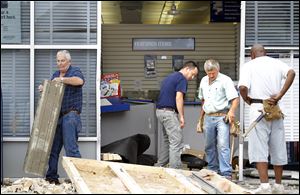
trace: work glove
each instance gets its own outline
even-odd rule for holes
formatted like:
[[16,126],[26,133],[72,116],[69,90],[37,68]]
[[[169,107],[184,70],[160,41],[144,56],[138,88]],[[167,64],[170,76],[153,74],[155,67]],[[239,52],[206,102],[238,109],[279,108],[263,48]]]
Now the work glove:
[[235,122],[231,124],[230,131],[230,135],[235,136],[233,137],[237,137],[240,133],[240,122],[239,121],[235,121]]
[[196,132],[199,133],[203,133],[204,129],[203,127],[204,123],[204,117],[201,117],[198,122],[197,127],[197,128]]

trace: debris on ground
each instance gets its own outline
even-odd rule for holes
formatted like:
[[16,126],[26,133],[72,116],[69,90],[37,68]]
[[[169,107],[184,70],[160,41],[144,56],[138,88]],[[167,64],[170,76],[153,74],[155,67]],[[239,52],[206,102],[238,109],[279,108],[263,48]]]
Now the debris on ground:
[[[76,190],[74,186],[69,179],[60,179],[60,185],[51,184],[42,178],[21,178],[14,181],[8,178],[5,178],[1,187],[1,194],[13,194],[17,193],[28,194],[77,194]],[[242,182],[236,181],[237,185],[238,185],[250,191],[257,189],[260,185],[259,178],[254,176],[253,174],[247,176],[247,172],[244,177]],[[285,194],[299,194],[299,179],[295,179],[295,177],[287,178],[289,177],[284,177],[282,183],[285,189]],[[273,185],[275,181],[274,182],[274,178],[270,177],[270,184]],[[292,175],[299,175],[299,172],[292,171]],[[284,174],[288,176],[290,172],[284,172],[288,174]],[[253,170],[247,170],[252,173],[253,173]]]
[[42,178],[21,178],[14,181],[9,180],[11,179],[5,178],[3,182],[3,185],[1,185],[1,194],[19,193],[38,194],[77,194],[75,188],[72,184],[68,179],[64,180],[60,180],[61,185],[60,183],[59,185],[51,184],[49,182]]

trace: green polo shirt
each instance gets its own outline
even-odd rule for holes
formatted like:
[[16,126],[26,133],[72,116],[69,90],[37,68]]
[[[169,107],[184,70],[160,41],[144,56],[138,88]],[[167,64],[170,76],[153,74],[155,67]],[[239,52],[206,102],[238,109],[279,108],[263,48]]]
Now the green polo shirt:
[[207,113],[213,113],[228,109],[230,108],[231,104],[231,100],[239,96],[233,82],[231,78],[219,72],[217,77],[209,86],[209,80],[208,76],[203,77],[201,80],[199,88],[199,92],[198,96],[200,100],[204,99],[205,101],[204,100],[203,110]]

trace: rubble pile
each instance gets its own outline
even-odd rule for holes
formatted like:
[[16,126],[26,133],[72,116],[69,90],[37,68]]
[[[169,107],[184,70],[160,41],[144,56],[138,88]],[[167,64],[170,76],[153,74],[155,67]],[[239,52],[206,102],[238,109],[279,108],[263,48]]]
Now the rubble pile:
[[18,193],[42,194],[77,194],[77,193],[74,186],[73,186],[71,182],[66,180],[62,182],[59,185],[51,184],[47,181],[41,178],[22,178],[12,182],[8,179],[5,179],[3,183],[4,185],[1,186],[1,194]]

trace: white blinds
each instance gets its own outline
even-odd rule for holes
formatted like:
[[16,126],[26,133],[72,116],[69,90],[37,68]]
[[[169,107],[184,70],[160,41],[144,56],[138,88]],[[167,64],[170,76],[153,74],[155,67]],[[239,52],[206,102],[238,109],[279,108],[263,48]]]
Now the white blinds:
[[30,2],[28,1],[21,1],[21,43],[24,44],[29,44],[30,32]]
[[71,45],[82,44],[96,44],[96,25],[97,9],[96,1],[36,1],[35,4],[35,44],[61,44]]
[[246,1],[246,46],[250,46],[255,43],[259,43],[268,46],[299,46],[299,1]]
[[1,50],[1,84],[3,100],[3,136],[29,136],[30,128],[30,95],[29,91],[30,85],[30,81],[29,50]]

